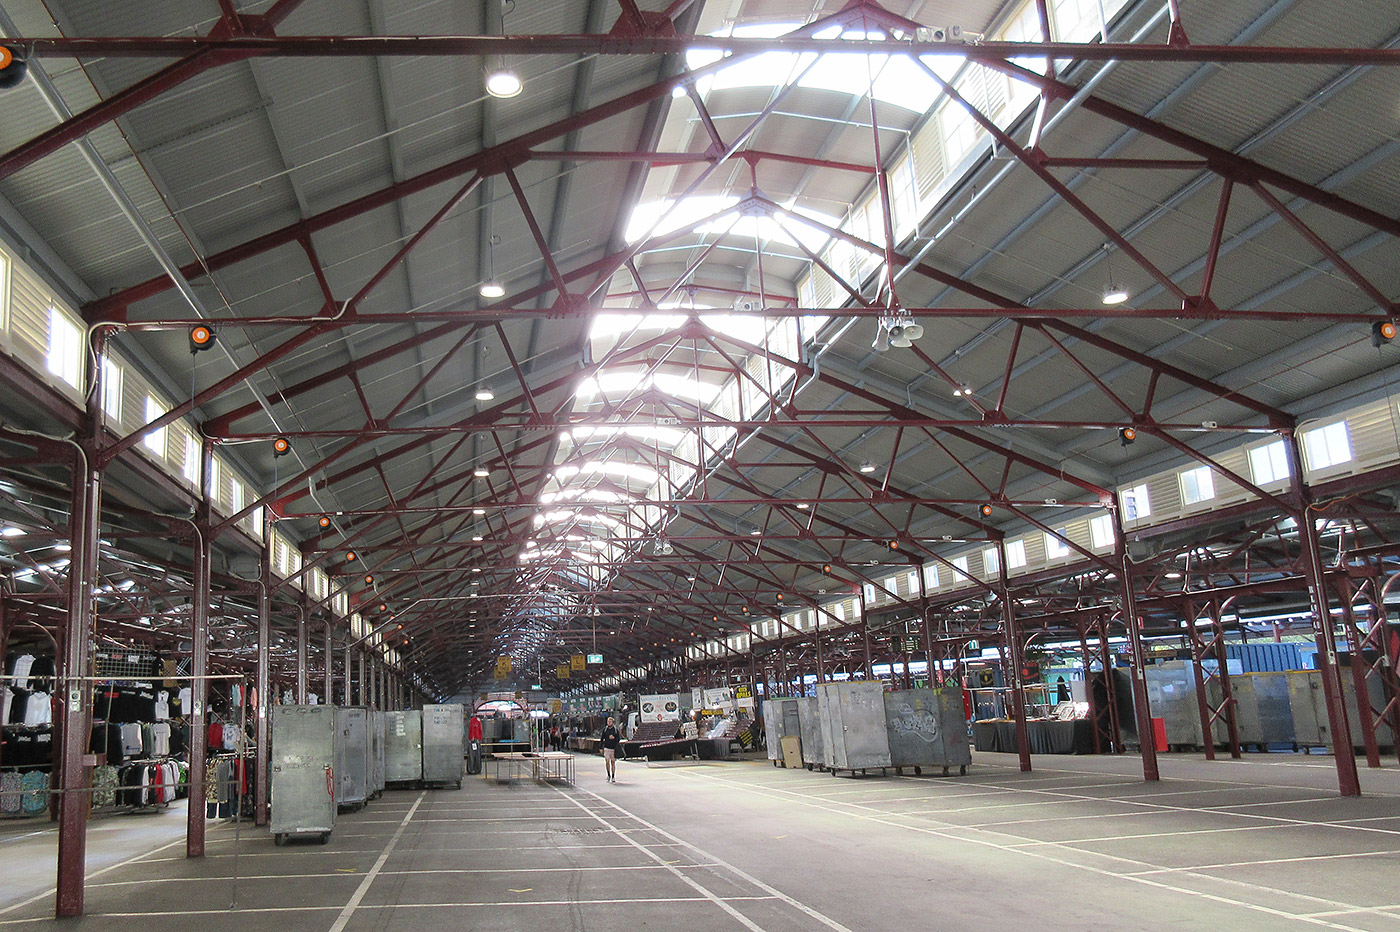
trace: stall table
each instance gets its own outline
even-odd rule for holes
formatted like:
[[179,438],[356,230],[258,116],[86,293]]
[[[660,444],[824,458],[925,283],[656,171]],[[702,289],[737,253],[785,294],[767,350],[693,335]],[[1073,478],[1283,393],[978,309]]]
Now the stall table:
[[[1094,750],[1092,720],[1027,720],[1027,732],[1031,752],[1039,754],[1092,754]],[[1015,721],[1007,720],[982,720],[973,723],[974,747],[979,751],[1017,753]]]
[[575,761],[573,755],[563,752],[539,752],[535,753],[509,753],[496,755],[487,763],[493,772],[491,779],[498,783],[514,783],[528,773],[533,781],[538,783],[561,782],[572,785],[575,781]]

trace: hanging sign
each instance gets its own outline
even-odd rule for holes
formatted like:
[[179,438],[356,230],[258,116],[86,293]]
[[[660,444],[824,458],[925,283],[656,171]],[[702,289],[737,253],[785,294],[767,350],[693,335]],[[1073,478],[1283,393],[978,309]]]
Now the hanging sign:
[[585,655],[572,655],[570,659],[570,666],[572,670],[585,670],[587,659]]

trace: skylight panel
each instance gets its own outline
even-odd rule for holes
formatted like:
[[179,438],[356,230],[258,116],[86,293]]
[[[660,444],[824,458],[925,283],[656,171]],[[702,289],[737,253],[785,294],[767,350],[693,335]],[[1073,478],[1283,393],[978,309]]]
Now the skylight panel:
[[625,238],[628,243],[634,243],[648,236],[661,236],[681,229],[698,227],[717,221],[720,214],[731,209],[739,203],[739,197],[732,195],[698,195],[679,200],[664,198],[638,204],[633,211],[626,227]]
[[686,431],[676,428],[642,424],[613,424],[608,425],[592,425],[576,428],[570,432],[574,442],[610,439],[620,435],[631,437],[636,439],[653,441],[666,446],[673,447],[679,444],[686,436]]
[[623,336],[636,332],[658,330],[672,330],[682,325],[686,319],[685,315],[651,313],[647,314],[611,314],[603,313],[594,316],[589,333],[590,338]]

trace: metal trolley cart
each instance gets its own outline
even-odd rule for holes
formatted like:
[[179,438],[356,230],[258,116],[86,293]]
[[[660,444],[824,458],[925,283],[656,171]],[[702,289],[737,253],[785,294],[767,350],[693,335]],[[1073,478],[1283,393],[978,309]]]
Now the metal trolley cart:
[[336,708],[337,739],[335,761],[336,791],[336,802],[338,806],[357,810],[363,808],[371,794],[369,764],[370,743],[369,726],[369,717],[366,709],[358,707]]
[[422,734],[422,779],[424,783],[451,783],[460,788],[463,774],[464,714],[464,706],[460,704],[431,704],[424,706],[421,712]]
[[911,766],[916,774],[921,774],[923,767],[941,767],[943,775],[948,775],[950,766],[958,766],[964,776],[971,757],[961,686],[951,684],[939,689],[915,689],[890,692],[883,695],[892,764],[898,771]]
[[807,770],[825,769],[823,732],[818,704],[816,697],[804,697],[795,700],[798,709],[802,760]]
[[823,740],[823,758],[825,766],[834,774],[844,771],[864,773],[877,768],[883,772],[892,765],[886,719],[883,684],[879,682],[843,682],[820,684],[817,688],[818,707]]
[[775,767],[783,765],[782,737],[801,735],[800,716],[798,705],[799,700],[792,698],[773,698],[765,701],[763,709],[768,758]]
[[334,765],[337,741],[336,708],[324,705],[309,706],[284,705],[273,708],[271,752],[271,802],[270,829],[276,844],[281,846],[290,835],[318,835],[322,845],[328,842],[335,823],[337,809],[335,791]]
[[422,757],[422,713],[418,710],[385,711],[385,783],[419,782],[423,778]]

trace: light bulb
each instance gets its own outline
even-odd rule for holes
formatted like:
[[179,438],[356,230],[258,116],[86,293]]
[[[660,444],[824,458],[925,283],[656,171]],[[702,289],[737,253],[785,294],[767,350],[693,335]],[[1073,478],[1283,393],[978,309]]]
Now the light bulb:
[[516,72],[509,68],[499,67],[488,73],[486,80],[486,89],[489,94],[498,98],[511,98],[520,94],[523,89],[523,84]]

